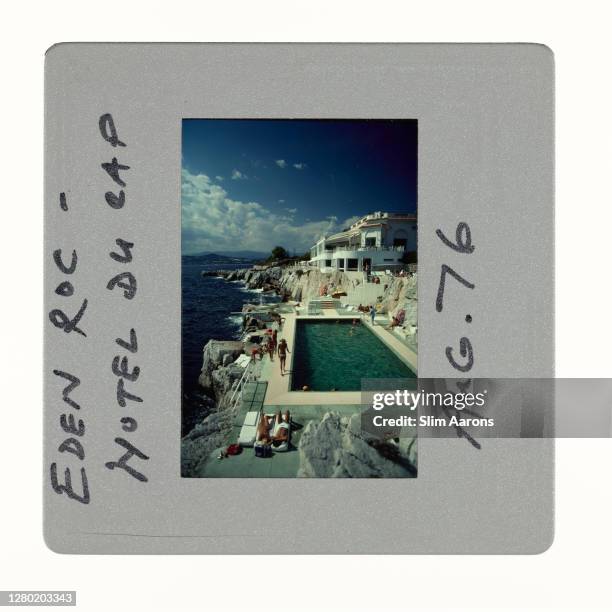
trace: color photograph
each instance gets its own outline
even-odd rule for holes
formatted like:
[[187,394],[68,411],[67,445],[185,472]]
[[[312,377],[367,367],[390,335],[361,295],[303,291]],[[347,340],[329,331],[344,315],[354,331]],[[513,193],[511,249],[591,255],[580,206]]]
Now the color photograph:
[[417,477],[417,437],[414,431],[378,437],[361,428],[364,380],[416,381],[418,344],[417,305],[417,120],[277,120],[183,119],[182,132],[181,220],[182,224],[182,374],[181,476],[192,478],[408,478]]

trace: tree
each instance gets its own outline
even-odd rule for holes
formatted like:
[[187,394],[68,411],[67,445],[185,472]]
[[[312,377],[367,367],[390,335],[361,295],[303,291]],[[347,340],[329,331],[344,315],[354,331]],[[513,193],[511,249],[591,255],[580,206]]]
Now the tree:
[[272,259],[276,260],[280,260],[289,258],[289,256],[286,250],[281,246],[275,246],[272,250]]

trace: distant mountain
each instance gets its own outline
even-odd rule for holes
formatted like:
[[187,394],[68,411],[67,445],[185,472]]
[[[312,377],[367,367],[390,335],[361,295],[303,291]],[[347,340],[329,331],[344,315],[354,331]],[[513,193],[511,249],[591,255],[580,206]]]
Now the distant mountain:
[[207,251],[189,255],[193,257],[212,259],[219,261],[225,259],[229,262],[231,260],[246,260],[250,261],[263,259],[267,258],[269,254],[253,251],[244,250],[242,251],[229,252],[225,251],[209,252]]

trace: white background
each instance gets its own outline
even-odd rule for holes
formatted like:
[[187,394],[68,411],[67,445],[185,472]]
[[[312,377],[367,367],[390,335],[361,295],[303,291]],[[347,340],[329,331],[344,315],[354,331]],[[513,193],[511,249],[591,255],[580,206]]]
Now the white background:
[[46,48],[58,41],[239,41],[542,42],[555,51],[557,76],[557,273],[557,376],[611,377],[611,300],[612,164],[610,15],[605,2],[466,1],[376,2],[289,1],[146,2],[26,1],[3,2],[0,33],[2,213],[1,390],[3,417],[0,438],[0,589],[77,589],[80,610],[197,609],[201,610],[400,609],[492,609],[586,609],[611,607],[612,441],[561,440],[557,442],[556,537],[552,549],[539,556],[301,557],[85,557],[57,555],[46,549],[42,539],[42,465],[41,456],[42,286],[43,58]]

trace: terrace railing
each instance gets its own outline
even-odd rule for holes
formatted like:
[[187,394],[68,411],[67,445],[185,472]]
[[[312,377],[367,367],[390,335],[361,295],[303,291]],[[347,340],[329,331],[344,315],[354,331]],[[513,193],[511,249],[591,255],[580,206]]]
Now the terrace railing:
[[403,252],[407,249],[403,246],[372,246],[350,245],[344,245],[331,248],[327,248],[320,254],[332,254],[336,252],[344,251],[367,252]]
[[230,413],[234,414],[238,405],[241,400],[244,387],[247,383],[255,379],[256,375],[255,370],[255,362],[251,361],[245,368],[245,370],[241,377],[235,384],[228,406]]

